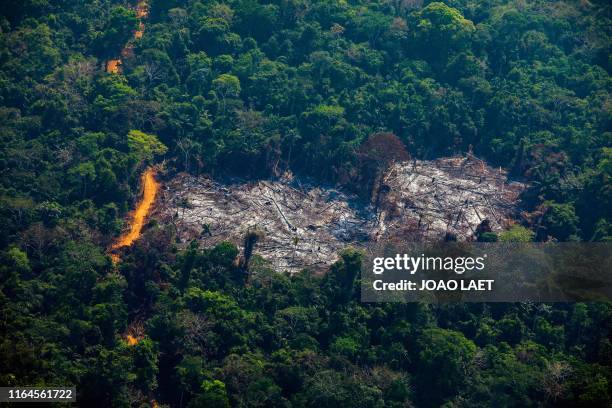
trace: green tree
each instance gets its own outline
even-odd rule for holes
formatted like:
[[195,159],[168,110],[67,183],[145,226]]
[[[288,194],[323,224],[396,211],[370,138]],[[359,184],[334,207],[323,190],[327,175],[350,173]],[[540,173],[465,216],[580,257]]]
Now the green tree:
[[94,41],[101,56],[105,57],[117,55],[127,42],[132,36],[132,31],[136,30],[138,21],[135,11],[121,6],[116,6],[111,9],[105,25],[100,32],[95,33]]
[[201,385],[201,393],[191,402],[189,406],[198,407],[207,406],[225,408],[229,408],[230,406],[229,400],[227,394],[226,388],[224,383],[218,380],[205,380]]
[[240,93],[241,88],[239,79],[235,76],[230,74],[222,74],[215,78],[212,82],[213,88],[222,99],[222,105],[221,109],[224,114],[225,111],[227,98],[233,98],[237,97]]
[[532,242],[535,236],[535,233],[527,228],[524,227],[517,224],[518,225],[514,225],[509,229],[500,233],[499,236],[500,241],[505,242]]
[[440,2],[432,2],[418,12],[416,15],[415,39],[421,52],[436,66],[441,67],[446,64],[452,53],[458,52],[469,47],[470,43],[470,38],[475,29],[474,25],[471,21],[464,18],[458,10]]
[[161,143],[155,135],[147,134],[138,130],[130,130],[127,136],[127,143],[130,150],[136,157],[139,163],[148,162],[152,160],[157,155],[164,155],[169,149],[162,143]]
[[421,398],[424,403],[431,406],[435,406],[456,395],[465,381],[467,373],[471,365],[477,349],[473,342],[467,339],[459,332],[437,328],[424,329],[417,342],[418,348],[418,364],[420,371],[418,379],[421,386]]
[[576,214],[574,206],[570,203],[566,203],[546,202],[545,205],[547,208],[546,213],[543,219],[543,224],[548,234],[562,241],[566,241],[578,233],[578,228],[579,220]]
[[157,389],[158,361],[158,354],[155,343],[150,338],[144,338],[139,340],[137,344],[133,347],[134,355],[133,359],[134,363],[135,385],[146,395],[150,395]]

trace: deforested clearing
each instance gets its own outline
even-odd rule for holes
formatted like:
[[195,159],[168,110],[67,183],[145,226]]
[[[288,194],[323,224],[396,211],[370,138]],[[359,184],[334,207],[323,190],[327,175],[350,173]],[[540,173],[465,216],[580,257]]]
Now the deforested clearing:
[[197,177],[182,173],[166,184],[157,211],[162,222],[173,225],[180,243],[185,244],[195,238],[207,247],[225,240],[233,242],[241,248],[246,232],[255,226],[264,233],[256,247],[254,252],[269,261],[276,270],[292,272],[305,268],[323,271],[337,259],[337,253],[347,246],[358,247],[383,240],[427,241],[443,239],[450,234],[460,240],[473,240],[476,228],[486,219],[494,232],[512,224],[517,212],[517,199],[525,185],[515,182],[509,182],[505,170],[492,168],[472,155],[427,161],[416,160],[393,164],[381,178],[377,200],[367,204],[348,193],[339,189],[314,186],[291,176],[273,180],[262,180],[254,182],[219,182],[203,176]]

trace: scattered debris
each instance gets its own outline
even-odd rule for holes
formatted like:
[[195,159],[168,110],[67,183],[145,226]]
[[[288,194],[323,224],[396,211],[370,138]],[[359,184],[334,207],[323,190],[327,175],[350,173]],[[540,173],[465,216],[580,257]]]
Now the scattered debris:
[[323,270],[336,260],[339,252],[348,245],[360,247],[371,241],[400,239],[414,241],[443,239],[449,233],[461,240],[473,239],[476,228],[483,220],[488,219],[493,230],[498,231],[512,223],[518,197],[524,186],[519,183],[508,183],[505,171],[493,169],[469,153],[466,157],[454,157],[428,161],[408,161],[392,165],[383,178],[384,191],[377,209],[359,202],[356,197],[335,189],[310,186],[295,180],[261,181],[249,183],[234,183],[222,184],[205,177],[198,177],[182,174],[170,182],[162,193],[158,213],[162,221],[174,225],[179,240],[184,244],[195,238],[205,246],[211,246],[228,239],[240,247],[244,244],[247,231],[257,228],[263,231],[263,238],[258,241],[255,252],[269,261],[276,270],[294,272],[304,268]]
[[163,218],[175,225],[180,239],[185,243],[194,238],[199,240],[206,246],[211,246],[225,240],[234,241],[239,247],[243,245],[247,231],[257,228],[263,232],[263,237],[257,245],[255,252],[272,262],[275,268],[282,270],[294,270],[301,267],[324,268],[334,261],[337,253],[350,243],[359,240],[359,234],[365,240],[367,235],[366,221],[349,205],[350,197],[336,190],[306,187],[278,181],[260,181],[256,183],[230,184],[219,184],[207,178],[181,175],[172,181],[162,193],[161,206]]
[[387,191],[379,210],[380,232],[382,237],[412,237],[412,240],[426,240],[439,239],[448,234],[455,236],[460,240],[470,239],[476,231],[476,227],[484,220],[488,220],[493,231],[499,231],[512,224],[516,209],[516,203],[524,185],[514,182],[508,184],[506,172],[501,169],[497,170],[488,166],[480,159],[469,154],[464,157],[455,157],[440,159],[433,161],[414,161],[395,164],[385,175],[383,181]]

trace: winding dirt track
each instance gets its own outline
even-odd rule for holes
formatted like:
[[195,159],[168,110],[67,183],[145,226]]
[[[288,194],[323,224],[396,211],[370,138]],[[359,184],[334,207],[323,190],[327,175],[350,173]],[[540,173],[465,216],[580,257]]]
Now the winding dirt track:
[[155,169],[149,166],[141,176],[141,182],[143,190],[143,195],[141,199],[138,203],[133,213],[129,230],[120,236],[116,242],[110,248],[112,260],[116,262],[119,260],[119,255],[113,252],[118,249],[123,247],[130,246],[141,234],[146,218],[150,211],[160,186],[155,177]]
[[[109,253],[114,263],[116,263],[121,259],[117,251],[120,248],[130,246],[135,240],[139,238],[147,216],[155,200],[156,195],[159,189],[159,184],[155,178],[155,172],[154,168],[150,167],[141,175],[141,183],[143,190],[143,195],[132,215],[129,230],[121,235],[118,239],[109,249]],[[148,5],[146,0],[138,0],[136,8],[136,15],[139,20],[137,29],[133,34],[133,39],[137,40],[141,38],[143,34],[145,26],[142,20],[148,17]],[[122,63],[121,59],[111,59],[106,62],[106,71],[109,73],[120,73]],[[133,46],[132,41],[129,41],[121,51],[122,56],[129,53]]]

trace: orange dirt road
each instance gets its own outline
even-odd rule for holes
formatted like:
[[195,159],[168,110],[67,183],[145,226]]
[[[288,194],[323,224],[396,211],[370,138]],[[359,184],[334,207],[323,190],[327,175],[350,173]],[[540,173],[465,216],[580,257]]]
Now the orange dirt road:
[[138,339],[135,337],[131,335],[127,335],[126,340],[128,344],[128,345],[133,346],[137,344],[138,344]]
[[111,73],[119,73],[121,63],[121,59],[112,59],[107,61],[106,68],[106,72]]
[[145,220],[151,209],[160,186],[155,177],[155,170],[150,166],[142,175],[141,180],[143,191],[143,195],[132,215],[132,219],[130,223],[130,229],[119,237],[119,239],[110,247],[112,260],[116,262],[120,259],[117,254],[112,253],[112,251],[126,246],[130,246],[134,241],[140,237]]

